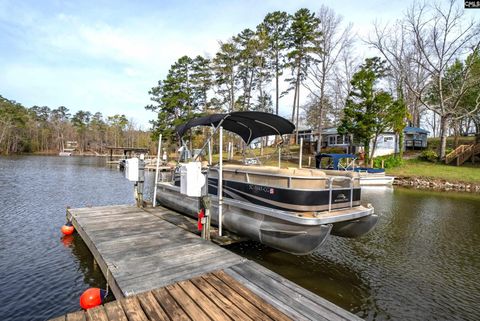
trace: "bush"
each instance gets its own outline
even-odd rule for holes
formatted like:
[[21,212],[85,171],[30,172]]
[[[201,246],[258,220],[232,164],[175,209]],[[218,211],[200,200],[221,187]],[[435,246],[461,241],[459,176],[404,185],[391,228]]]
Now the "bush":
[[342,147],[324,147],[326,148],[322,148],[321,151],[322,153],[337,154],[345,154],[346,152],[346,148]]
[[376,168],[381,168],[382,166],[382,159],[384,162],[384,168],[392,168],[397,167],[403,165],[403,159],[394,155],[389,155],[391,156],[383,156],[375,158],[373,164],[375,169]]
[[433,150],[424,150],[419,157],[422,160],[432,162],[436,162],[438,158],[438,157],[437,153]]

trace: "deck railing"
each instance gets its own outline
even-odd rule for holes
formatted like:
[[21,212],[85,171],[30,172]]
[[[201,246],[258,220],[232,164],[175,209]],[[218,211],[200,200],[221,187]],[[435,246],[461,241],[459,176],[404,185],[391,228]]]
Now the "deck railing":
[[480,143],[473,144],[467,145],[461,145],[459,146],[445,157],[445,163],[448,164],[452,162],[452,161],[456,159],[456,165],[458,166],[462,164],[469,159],[474,157],[475,155],[480,154]]

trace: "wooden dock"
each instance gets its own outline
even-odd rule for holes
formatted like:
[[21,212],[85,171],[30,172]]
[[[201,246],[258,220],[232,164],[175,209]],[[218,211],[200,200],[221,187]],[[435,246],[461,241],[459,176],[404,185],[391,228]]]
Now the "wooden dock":
[[69,209],[67,213],[76,229],[89,248],[106,278],[117,301],[83,312],[72,313],[54,320],[230,320],[359,320],[359,318],[256,263],[241,257],[180,227],[163,219],[177,214],[162,207],[143,209],[125,205],[116,206]]

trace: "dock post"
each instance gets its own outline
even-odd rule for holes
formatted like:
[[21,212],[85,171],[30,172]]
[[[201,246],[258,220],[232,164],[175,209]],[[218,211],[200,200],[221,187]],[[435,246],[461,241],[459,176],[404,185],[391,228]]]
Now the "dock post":
[[157,158],[155,174],[154,189],[153,197],[153,201],[152,203],[154,208],[156,205],[156,199],[157,189],[159,170],[160,158],[162,138],[162,134],[160,134],[159,137],[159,141],[157,154]]
[[222,236],[223,220],[223,128],[224,127],[220,126],[219,130],[219,138],[220,142],[219,143],[220,147],[219,152],[219,164],[218,185],[218,189],[217,187],[218,195],[218,230],[219,236]]
[[278,149],[278,168],[281,168],[281,144]]
[[303,148],[303,137],[301,137],[300,140],[300,144],[299,159],[299,168],[302,168],[302,164]]
[[211,220],[210,217],[211,201],[210,196],[207,195],[202,197],[202,203],[205,213],[205,215],[202,221],[203,227],[202,225],[201,237],[206,240],[210,240],[210,224]]
[[145,168],[145,164],[143,160],[145,155],[141,154],[140,157],[138,165],[138,169],[139,173],[138,176],[138,180],[135,184],[136,195],[137,207],[142,208],[143,208],[143,196],[144,182],[145,172],[144,174]]

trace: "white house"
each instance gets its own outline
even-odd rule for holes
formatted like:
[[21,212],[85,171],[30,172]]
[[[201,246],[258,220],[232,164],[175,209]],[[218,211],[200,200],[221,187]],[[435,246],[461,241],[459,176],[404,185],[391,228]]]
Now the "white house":
[[[337,128],[328,128],[322,131],[322,148],[329,147],[337,147],[344,148],[347,153],[358,153],[362,151],[364,147],[358,146],[352,146],[350,143],[353,136],[349,134],[345,135],[338,134]],[[398,138],[394,132],[383,132],[377,138],[377,142],[375,151],[373,157],[388,155],[396,153],[399,149]],[[427,148],[427,139],[428,131],[419,128],[411,127],[406,127],[404,130],[404,149],[415,147],[422,148]],[[370,144],[370,150],[374,146],[372,141]]]

